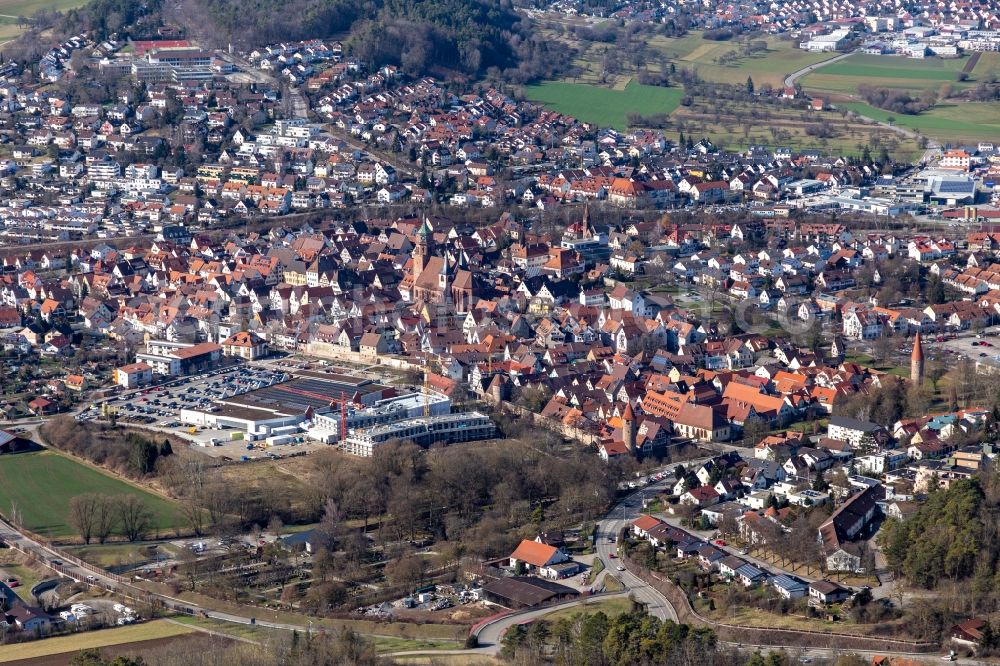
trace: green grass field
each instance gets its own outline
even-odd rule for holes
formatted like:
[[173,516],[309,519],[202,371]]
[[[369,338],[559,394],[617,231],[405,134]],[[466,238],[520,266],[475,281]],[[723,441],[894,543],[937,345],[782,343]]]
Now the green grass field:
[[855,54],[845,59],[822,68],[822,73],[857,78],[885,77],[918,80],[954,81],[956,76],[964,67],[968,60],[968,56],[950,59],[935,58],[915,59],[891,56],[882,56],[862,54]]
[[980,56],[979,60],[972,73],[973,80],[986,80],[992,77],[996,77],[1000,78],[1000,52],[982,52]]
[[14,504],[26,527],[38,533],[55,538],[73,536],[76,532],[69,524],[69,503],[72,497],[89,492],[96,492],[111,495],[129,494],[141,497],[153,514],[153,528],[162,531],[170,529],[178,522],[176,508],[168,501],[52,451],[0,456],[0,511],[9,516]]
[[958,142],[971,142],[983,139],[994,139],[1000,135],[1000,110],[995,103],[953,103],[939,104],[929,111],[915,116],[899,114],[877,108],[861,102],[846,102],[837,104],[866,117],[885,122],[893,117],[893,124],[911,129],[943,141]]
[[524,87],[525,98],[537,101],[558,112],[570,115],[582,121],[623,130],[627,128],[626,115],[632,112],[647,116],[657,113],[670,114],[678,107],[683,93],[682,89],[646,86],[631,82],[621,91],[591,85],[560,82],[547,82]]
[[[798,49],[796,43],[771,37],[765,38],[768,50],[748,56],[740,56],[725,66],[716,62],[719,57],[732,51],[741,51],[741,45],[735,41],[719,42],[702,39],[701,32],[693,32],[680,38],[653,37],[648,40],[649,47],[673,61],[678,68],[695,68],[701,77],[708,81],[742,85],[750,75],[758,87],[767,84],[777,88],[782,86],[785,75],[804,67],[830,58],[836,55],[811,53]],[[600,43],[581,43],[573,41],[571,46],[582,49],[572,63],[580,70],[564,81],[576,83],[606,83],[610,85],[623,84],[636,74],[635,68],[624,62],[620,63],[621,73],[610,76],[608,81],[602,81],[602,62],[606,53],[614,54],[617,46]],[[652,72],[661,71],[661,63],[654,60],[645,65]],[[560,39],[556,34],[542,30],[550,39]]]
[[981,58],[967,82],[957,82],[957,77],[968,61],[968,57],[949,59],[934,58],[912,59],[900,57],[855,54],[845,59],[826,66],[801,79],[802,86],[808,91],[818,94],[829,93],[844,95],[856,95],[860,85],[882,88],[891,88],[916,92],[931,89],[938,89],[949,84],[955,91],[974,86],[977,77],[986,77],[990,71],[996,68],[993,58]]
[[995,138],[1000,132],[1000,115],[995,104],[942,101],[929,111],[916,116],[909,116],[879,109],[858,100],[857,94],[859,85],[868,85],[877,88],[891,88],[910,91],[916,94],[926,90],[938,90],[945,86],[960,90],[1000,76],[1000,53],[983,53],[967,82],[957,82],[957,77],[968,61],[968,57],[953,59],[928,58],[922,59],[856,54],[802,78],[802,84],[807,92],[815,96],[829,95],[837,107],[848,109],[866,117],[883,122],[893,118],[894,124],[914,130],[943,142],[966,142]]

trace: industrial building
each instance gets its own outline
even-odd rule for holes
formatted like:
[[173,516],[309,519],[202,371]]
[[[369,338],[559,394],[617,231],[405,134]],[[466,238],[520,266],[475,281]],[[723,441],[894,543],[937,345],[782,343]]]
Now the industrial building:
[[799,48],[811,52],[830,52],[839,50],[846,47],[851,35],[851,30],[840,29],[825,35],[817,35],[799,44]]
[[248,439],[258,439],[270,436],[277,430],[290,426],[298,426],[307,420],[309,416],[308,410],[296,405],[266,408],[253,408],[230,404],[221,401],[208,410],[182,409],[180,413],[180,422],[190,425],[212,428],[230,428],[246,432]]
[[927,181],[926,194],[928,201],[936,204],[952,206],[975,203],[976,195],[976,182],[967,177],[932,176]]
[[501,578],[490,582],[483,588],[484,598],[489,602],[510,609],[516,609],[534,607],[551,601],[572,599],[580,594],[577,590],[564,585],[540,578],[522,576],[518,577]]
[[395,389],[372,381],[342,374],[305,372],[285,381],[235,395],[222,394],[208,410],[185,409],[181,411],[180,420],[188,424],[209,427],[224,427],[242,430],[251,438],[262,438],[272,436],[274,430],[294,426],[311,427],[313,418],[340,411],[342,401],[346,403],[348,410],[373,406],[381,400],[395,397]]

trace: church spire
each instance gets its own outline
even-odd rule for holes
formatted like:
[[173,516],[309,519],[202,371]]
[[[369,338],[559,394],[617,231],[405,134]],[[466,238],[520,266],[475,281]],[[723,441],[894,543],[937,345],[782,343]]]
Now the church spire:
[[416,242],[413,253],[413,280],[415,281],[427,266],[432,253],[433,233],[430,227],[428,219],[424,216],[422,225],[416,233]]
[[427,238],[431,237],[433,232],[430,226],[428,217],[424,215],[422,223],[417,232],[418,238]]

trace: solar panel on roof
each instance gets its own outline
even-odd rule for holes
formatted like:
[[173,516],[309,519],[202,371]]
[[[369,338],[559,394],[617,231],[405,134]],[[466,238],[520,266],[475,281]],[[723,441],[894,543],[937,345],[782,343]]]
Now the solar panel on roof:
[[972,191],[975,185],[971,182],[965,181],[942,181],[938,187],[938,191],[952,193]]

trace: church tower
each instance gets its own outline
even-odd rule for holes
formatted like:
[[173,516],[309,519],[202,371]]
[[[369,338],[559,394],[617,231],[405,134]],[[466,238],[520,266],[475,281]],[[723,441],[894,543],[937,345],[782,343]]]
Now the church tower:
[[423,222],[416,234],[416,243],[413,253],[413,279],[416,280],[427,265],[431,256],[433,249],[433,233],[425,216]]
[[922,386],[924,377],[924,357],[919,330],[915,336],[912,350],[910,376],[911,382],[917,386]]
[[634,454],[636,450],[637,424],[634,412],[630,403],[628,403],[622,415],[623,429],[623,441],[629,452]]
[[443,297],[447,298],[448,294],[449,275],[447,255],[446,254],[441,263],[441,268],[438,275],[438,287],[441,291]]

